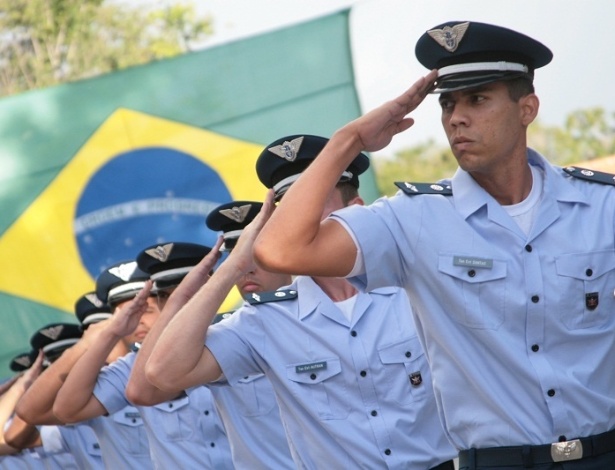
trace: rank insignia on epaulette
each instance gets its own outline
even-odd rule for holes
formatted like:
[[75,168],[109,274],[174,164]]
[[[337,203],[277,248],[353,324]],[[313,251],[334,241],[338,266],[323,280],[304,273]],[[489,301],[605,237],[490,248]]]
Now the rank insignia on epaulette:
[[448,196],[452,195],[452,189],[450,185],[445,185],[430,183],[421,183],[399,182],[393,183],[399,188],[407,195],[435,194],[438,194]]
[[230,312],[219,313],[215,315],[214,319],[212,320],[212,324],[215,324],[228,318],[234,313],[234,311],[230,311]]
[[606,184],[615,186],[615,175],[608,173],[571,166],[563,168],[563,171],[572,176],[583,180]]
[[296,299],[298,294],[296,290],[279,290],[275,291],[272,291],[256,293],[253,293],[245,300],[252,305],[255,305],[265,303]]

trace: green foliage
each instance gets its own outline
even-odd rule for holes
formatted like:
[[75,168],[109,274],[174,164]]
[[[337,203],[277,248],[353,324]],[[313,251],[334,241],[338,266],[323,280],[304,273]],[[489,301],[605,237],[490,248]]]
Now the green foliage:
[[538,151],[553,163],[562,166],[583,161],[615,154],[615,113],[608,114],[603,108],[591,108],[575,111],[568,115],[562,128],[543,125],[539,122],[533,123],[529,130],[528,137],[528,145]]
[[211,18],[197,18],[193,5],[175,5],[155,10],[96,0],[0,0],[0,95],[9,95],[31,89],[40,88],[96,75],[177,55],[189,51],[191,43],[201,40],[212,31]]
[[429,142],[397,152],[393,159],[382,158],[375,161],[376,180],[379,191],[384,195],[393,195],[397,190],[393,183],[397,181],[434,182],[444,178],[452,176],[457,167],[456,161],[449,147],[437,144],[432,140],[427,141]]
[[[615,111],[609,114],[603,108],[592,108],[573,112],[567,116],[563,127],[546,126],[537,121],[531,125],[528,132],[528,145],[543,155],[554,164],[563,166],[606,156],[615,155]],[[378,189],[384,195],[393,195],[397,189],[393,183],[397,181],[432,182],[451,177],[457,168],[457,163],[449,147],[430,141],[398,152],[391,158],[380,158],[374,161]]]

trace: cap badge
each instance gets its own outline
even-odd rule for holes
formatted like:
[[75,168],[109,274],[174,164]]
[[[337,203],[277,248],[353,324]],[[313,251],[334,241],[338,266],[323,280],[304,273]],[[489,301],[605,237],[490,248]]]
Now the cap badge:
[[90,294],[86,294],[85,297],[90,303],[99,308],[103,306],[103,302],[94,294],[92,293],[88,293]]
[[62,325],[58,325],[45,329],[41,330],[41,334],[53,340],[56,340],[61,334],[64,328]]
[[442,29],[436,29],[428,31],[427,32],[435,41],[449,52],[454,52],[457,48],[469,26],[470,22],[465,22],[452,26],[453,27],[446,26]]
[[238,223],[242,223],[246,218],[252,205],[250,204],[239,206],[240,207],[235,206],[229,209],[223,209],[219,211],[219,213],[234,221]]
[[119,278],[125,282],[129,281],[132,275],[135,271],[137,267],[137,263],[133,261],[128,263],[122,264],[118,266],[110,268],[109,271],[110,273]]
[[169,256],[170,255],[174,245],[173,243],[167,243],[169,244],[156,246],[156,247],[151,249],[145,250],[147,254],[163,263],[167,261]]
[[24,357],[19,357],[14,360],[14,362],[24,367],[28,368],[33,364],[28,356],[22,356]]
[[305,136],[301,136],[290,141],[291,142],[285,141],[282,145],[278,145],[274,147],[268,148],[269,151],[282,158],[290,162],[295,161],[296,157]]

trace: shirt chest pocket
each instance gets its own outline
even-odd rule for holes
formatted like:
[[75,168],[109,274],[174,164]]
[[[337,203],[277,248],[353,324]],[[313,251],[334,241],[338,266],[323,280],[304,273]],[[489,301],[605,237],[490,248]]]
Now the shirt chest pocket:
[[346,392],[346,385],[344,381],[339,358],[328,357],[323,359],[311,360],[307,363],[291,364],[286,366],[287,377],[290,389],[300,403],[316,413],[322,420],[345,419],[349,413],[348,396]]
[[248,417],[253,417],[265,415],[272,411],[277,405],[273,390],[267,378],[262,374],[255,374],[243,378],[238,381],[238,385],[234,387],[236,392],[241,395],[241,399],[236,401],[238,408],[242,415]]
[[382,388],[388,400],[392,400],[400,404],[409,404],[426,397],[431,390],[431,380],[430,371],[423,350],[417,337],[413,337],[378,349],[378,355],[383,366],[384,380],[387,386]]
[[554,260],[558,277],[559,310],[562,321],[569,330],[579,329],[602,326],[610,320],[615,310],[615,301],[613,295],[613,291],[615,287],[615,252],[609,250],[596,252],[561,255]]
[[[492,259],[485,260],[481,258],[464,257],[468,265],[459,265],[454,261],[461,257],[448,254],[440,254],[439,259],[438,271],[443,275],[447,276],[452,282],[451,290],[447,295],[450,303],[446,306],[446,311],[459,323],[471,328],[496,330],[504,323],[507,304],[507,266],[505,261]],[[475,267],[471,266],[472,260],[479,260],[488,262],[488,268],[484,265]]]
[[161,436],[168,441],[175,441],[189,438],[195,426],[194,422],[191,426],[190,422],[198,412],[189,408],[190,401],[188,396],[184,396],[177,399],[154,405],[152,412],[152,420],[154,421],[155,431],[157,435]]
[[125,407],[125,408],[113,414],[111,418],[114,422],[117,435],[115,440],[121,444],[130,455],[141,455],[148,454],[149,451],[142,418],[137,409],[133,407]]

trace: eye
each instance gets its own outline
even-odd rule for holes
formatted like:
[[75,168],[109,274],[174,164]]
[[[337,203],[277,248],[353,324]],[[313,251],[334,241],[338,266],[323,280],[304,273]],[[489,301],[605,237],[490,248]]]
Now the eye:
[[448,99],[440,99],[440,101],[439,101],[442,111],[445,112],[452,110],[454,107],[454,103],[452,100]]

